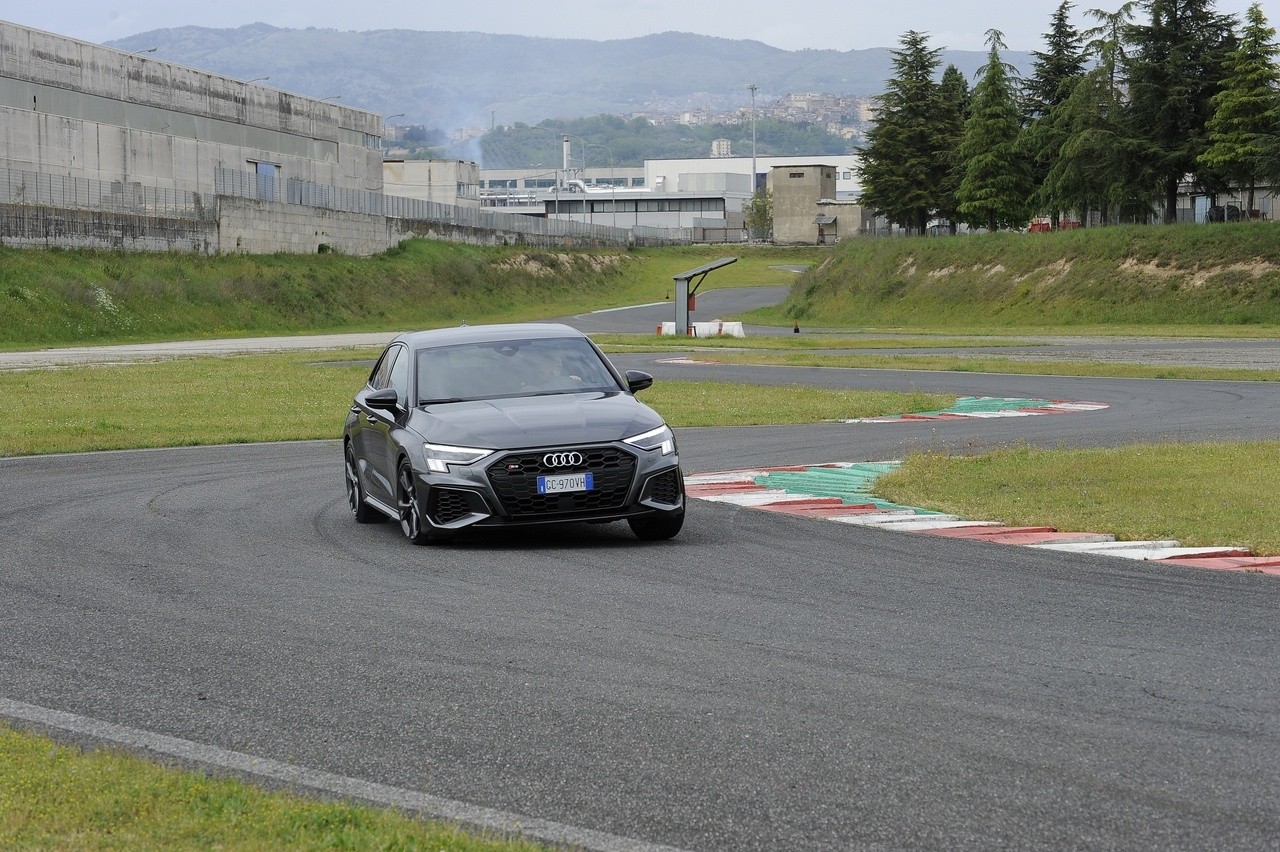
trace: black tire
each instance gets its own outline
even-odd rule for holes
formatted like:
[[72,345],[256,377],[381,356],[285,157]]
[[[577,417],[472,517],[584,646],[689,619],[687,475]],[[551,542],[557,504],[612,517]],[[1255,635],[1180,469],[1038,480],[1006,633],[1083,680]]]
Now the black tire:
[[410,542],[416,545],[422,545],[442,541],[448,536],[433,532],[432,528],[423,515],[416,491],[416,481],[411,465],[406,461],[402,461],[397,471],[397,506],[401,531]]
[[683,508],[677,512],[670,514],[656,514],[639,517],[629,518],[628,523],[633,533],[641,540],[653,541],[670,539],[680,532],[683,525],[685,512]]
[[385,520],[385,515],[365,503],[365,494],[358,473],[353,450],[349,443],[345,449],[345,470],[346,490],[349,508],[357,523],[364,524],[379,522]]

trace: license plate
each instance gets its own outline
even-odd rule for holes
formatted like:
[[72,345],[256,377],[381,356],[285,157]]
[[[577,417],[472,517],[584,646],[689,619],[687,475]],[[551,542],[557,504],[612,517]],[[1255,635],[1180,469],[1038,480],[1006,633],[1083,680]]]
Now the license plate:
[[537,489],[539,494],[549,494],[588,491],[593,489],[593,476],[590,472],[570,474],[539,476],[537,480]]

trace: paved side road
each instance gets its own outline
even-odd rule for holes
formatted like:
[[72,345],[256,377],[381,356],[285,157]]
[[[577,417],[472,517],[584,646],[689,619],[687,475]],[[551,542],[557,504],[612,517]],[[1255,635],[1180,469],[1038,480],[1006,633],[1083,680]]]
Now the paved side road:
[[384,345],[395,336],[395,332],[369,333],[205,340],[63,348],[20,352],[0,352],[0,370],[14,370],[98,364],[113,364],[164,360],[183,357],[306,350],[328,350],[352,347],[376,347]]

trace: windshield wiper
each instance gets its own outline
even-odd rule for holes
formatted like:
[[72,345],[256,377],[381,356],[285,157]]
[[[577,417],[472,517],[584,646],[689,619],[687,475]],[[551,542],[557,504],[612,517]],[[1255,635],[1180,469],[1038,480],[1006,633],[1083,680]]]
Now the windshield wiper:
[[454,403],[466,401],[466,399],[458,397],[454,397],[450,398],[424,399],[419,401],[419,406]]

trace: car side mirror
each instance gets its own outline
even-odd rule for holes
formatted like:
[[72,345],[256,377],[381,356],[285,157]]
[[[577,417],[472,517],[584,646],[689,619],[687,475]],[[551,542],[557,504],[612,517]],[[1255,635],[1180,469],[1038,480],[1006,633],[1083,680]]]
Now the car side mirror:
[[625,374],[629,391],[634,394],[651,386],[654,380],[653,376],[642,371],[634,370],[628,370]]
[[363,401],[368,408],[379,410],[394,411],[399,408],[399,400],[395,388],[386,388],[365,394]]

